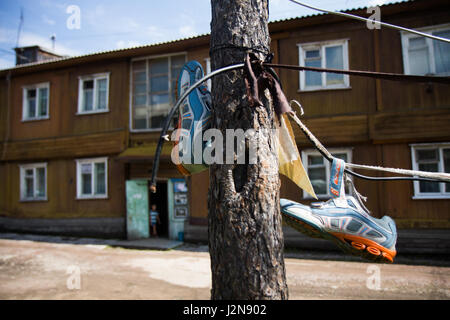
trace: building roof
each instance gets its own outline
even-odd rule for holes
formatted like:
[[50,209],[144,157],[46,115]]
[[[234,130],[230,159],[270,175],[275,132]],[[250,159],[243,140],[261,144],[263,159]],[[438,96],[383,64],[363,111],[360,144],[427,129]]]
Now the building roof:
[[[159,51],[170,49],[175,49],[174,46],[182,48],[209,44],[209,33],[170,41],[127,48],[102,51],[98,52],[75,56],[68,56],[36,62],[22,64],[6,69],[0,70],[0,76],[4,76],[10,72],[16,74],[37,71],[87,62],[94,62],[98,60],[110,58],[132,57],[142,54],[148,54],[149,49],[161,49]],[[305,23],[318,24],[345,21],[346,18],[335,16],[322,19],[330,14],[322,13],[308,15],[292,18],[282,19],[269,22],[269,29],[271,33],[283,31]],[[402,12],[406,9],[411,9],[411,2],[420,3],[432,2],[428,0],[404,0],[380,6],[383,8],[383,16],[390,13],[385,10],[389,8],[396,9],[392,13]],[[366,10],[367,6],[362,8],[355,8],[341,11],[347,13],[367,15]]]

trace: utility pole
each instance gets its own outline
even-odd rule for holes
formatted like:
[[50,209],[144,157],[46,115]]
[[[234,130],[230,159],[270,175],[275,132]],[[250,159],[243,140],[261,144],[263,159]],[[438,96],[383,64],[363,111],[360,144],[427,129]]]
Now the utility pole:
[[[243,164],[215,164],[210,166],[210,185],[208,201],[208,226],[209,248],[211,260],[212,282],[211,299],[288,299],[288,292],[283,254],[284,243],[282,229],[282,220],[279,207],[279,195],[280,181],[278,171],[278,161],[275,137],[270,134],[259,135],[257,160],[256,164]],[[243,62],[248,50],[263,60],[270,50],[270,39],[268,27],[268,0],[211,0],[212,13],[210,53],[213,70],[229,65]],[[216,77],[212,80],[213,127],[220,130],[225,138],[225,129],[253,129],[258,131],[275,129],[276,118],[273,107],[269,100],[262,97],[263,106],[250,107],[247,97],[243,70],[234,70]]]

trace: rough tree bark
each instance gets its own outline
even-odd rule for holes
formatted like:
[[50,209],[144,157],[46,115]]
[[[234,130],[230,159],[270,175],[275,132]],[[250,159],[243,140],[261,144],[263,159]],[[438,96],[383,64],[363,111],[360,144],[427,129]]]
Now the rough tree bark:
[[[208,198],[208,231],[212,278],[211,299],[288,299],[283,252],[284,243],[282,231],[282,223],[279,206],[279,180],[276,144],[271,134],[259,136],[257,164],[245,164],[215,164],[210,167],[210,186]],[[248,49],[262,59],[270,49],[270,38],[268,28],[268,0],[212,0],[211,45],[210,53],[213,69],[237,63],[243,62]],[[248,103],[242,70],[236,70],[214,78],[212,82],[213,126],[221,131],[225,137],[225,129],[272,129],[275,125],[275,116],[273,108],[268,98],[264,99],[264,106],[252,108]]]

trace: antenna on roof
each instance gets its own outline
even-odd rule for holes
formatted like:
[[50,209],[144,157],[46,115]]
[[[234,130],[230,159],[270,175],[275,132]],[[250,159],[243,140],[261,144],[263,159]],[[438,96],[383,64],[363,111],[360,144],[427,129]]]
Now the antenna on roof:
[[18,29],[16,41],[16,48],[18,47],[19,43],[20,35],[24,19],[23,12],[23,7],[21,7],[20,10],[20,19]]
[[52,51],[55,51],[55,46],[56,36],[57,35],[53,34],[52,35],[50,38],[52,42]]

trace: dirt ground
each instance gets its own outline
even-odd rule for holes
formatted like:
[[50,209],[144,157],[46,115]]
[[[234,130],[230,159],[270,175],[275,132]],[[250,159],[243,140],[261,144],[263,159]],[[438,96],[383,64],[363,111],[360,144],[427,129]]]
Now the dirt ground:
[[[24,240],[0,239],[0,299],[209,299],[211,283],[209,254],[192,246],[183,246],[175,250],[163,251],[114,248],[103,244],[86,244],[60,243]],[[400,264],[384,265],[356,262],[312,260],[285,258],[290,299],[450,299],[450,267],[445,267],[404,265]]]

